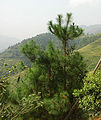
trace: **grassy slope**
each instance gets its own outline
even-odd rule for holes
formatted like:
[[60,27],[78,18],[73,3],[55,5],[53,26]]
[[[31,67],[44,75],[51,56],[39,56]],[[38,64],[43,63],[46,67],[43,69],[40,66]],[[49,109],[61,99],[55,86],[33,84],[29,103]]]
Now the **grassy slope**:
[[78,50],[84,57],[84,58],[87,63],[88,70],[93,70],[97,63],[101,57],[101,38],[95,41],[96,42],[91,43],[88,45]]

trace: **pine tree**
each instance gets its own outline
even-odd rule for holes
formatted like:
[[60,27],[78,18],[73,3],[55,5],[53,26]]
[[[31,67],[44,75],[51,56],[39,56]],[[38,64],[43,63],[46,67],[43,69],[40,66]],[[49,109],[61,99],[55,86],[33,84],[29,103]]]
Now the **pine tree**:
[[67,13],[66,17],[66,21],[64,20],[63,19],[62,15],[58,15],[57,20],[56,18],[57,22],[56,24],[52,24],[54,23],[51,21],[49,21],[48,28],[51,33],[58,37],[58,39],[62,41],[64,52],[65,57],[66,55],[67,48],[68,44],[68,41],[74,39],[76,37],[80,36],[83,32],[84,31],[73,23],[71,23],[72,14],[71,13]]
[[[66,56],[67,51],[68,41],[74,39],[76,37],[80,36],[83,32],[84,31],[73,23],[71,23],[72,14],[71,13],[67,13],[66,17],[66,21],[64,21],[62,15],[58,15],[57,20],[56,18],[57,22],[56,24],[52,24],[54,23],[51,21],[49,21],[49,25],[48,28],[51,33],[58,37],[58,39],[62,41],[64,53],[64,56]],[[66,80],[65,75],[66,77],[65,73],[66,75],[65,71],[66,73],[66,66],[64,63],[64,74],[65,72],[64,77],[64,88],[66,91]]]

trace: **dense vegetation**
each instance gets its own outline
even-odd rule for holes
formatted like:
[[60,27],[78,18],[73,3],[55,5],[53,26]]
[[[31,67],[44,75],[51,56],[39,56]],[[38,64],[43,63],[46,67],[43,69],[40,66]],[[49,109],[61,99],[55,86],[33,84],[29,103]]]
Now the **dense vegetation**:
[[[101,114],[101,104],[100,106],[101,100],[101,77],[100,68],[94,76],[91,72],[87,73],[86,65],[81,54],[78,51],[74,50],[74,45],[79,41],[80,44],[85,46],[86,44],[90,43],[90,49],[93,48],[95,44],[100,45],[101,39],[97,40],[100,36],[100,34],[96,35],[95,38],[86,40],[89,42],[85,44],[84,39],[85,37],[78,38],[83,32],[83,30],[71,22],[71,18],[72,14],[70,13],[66,15],[66,21],[63,22],[63,18],[62,15],[58,15],[56,23],[50,21],[48,25],[49,30],[52,34],[48,33],[43,35],[48,36],[48,40],[44,39],[48,42],[45,42],[43,38],[43,40],[33,40],[31,39],[27,41],[23,41],[22,44],[17,44],[14,52],[18,52],[17,51],[19,45],[20,50],[23,54],[22,53],[21,57],[19,53],[16,54],[19,56],[18,62],[20,58],[24,58],[24,54],[26,57],[25,61],[32,63],[28,67],[24,65],[22,61],[14,65],[5,62],[4,59],[1,59],[1,66],[2,68],[0,76],[0,116],[2,120],[88,120],[89,116],[94,117],[97,115]],[[96,46],[97,51],[101,46]],[[50,34],[55,40],[51,39]],[[85,50],[80,49],[81,53]],[[9,50],[13,49],[13,45]],[[13,55],[11,52],[11,59]],[[13,59],[17,58],[15,55]],[[41,36],[37,36],[38,39]],[[80,41],[84,41],[81,44]],[[7,54],[7,50],[4,54]]]
[[84,85],[83,88],[79,90],[75,90],[74,94],[80,98],[79,103],[80,108],[81,108],[88,113],[90,117],[93,116],[97,116],[101,114],[101,71],[98,71],[97,73],[93,75],[92,72],[86,75],[88,76],[84,79],[83,83],[84,81]]

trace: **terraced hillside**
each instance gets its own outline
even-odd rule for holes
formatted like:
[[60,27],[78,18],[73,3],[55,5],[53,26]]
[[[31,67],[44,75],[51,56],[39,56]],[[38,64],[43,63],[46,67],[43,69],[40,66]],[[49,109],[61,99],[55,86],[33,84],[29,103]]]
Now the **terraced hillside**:
[[84,57],[85,60],[87,64],[88,69],[90,70],[94,69],[94,68],[98,61],[101,57],[101,38],[97,40],[92,43],[91,43],[84,47],[78,50]]

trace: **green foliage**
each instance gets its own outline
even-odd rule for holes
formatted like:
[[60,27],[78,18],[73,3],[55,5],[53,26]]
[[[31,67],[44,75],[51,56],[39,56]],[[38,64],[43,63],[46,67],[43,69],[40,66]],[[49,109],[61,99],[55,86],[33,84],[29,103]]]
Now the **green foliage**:
[[[51,41],[50,41],[48,45],[45,50],[40,49],[35,60],[32,67],[27,69],[19,74],[20,73],[17,74],[13,77],[9,77],[8,82],[9,80],[9,85],[7,89],[9,91],[8,102],[6,105],[5,111],[8,112],[5,115],[4,119],[10,119],[14,117],[14,119],[21,117],[25,120],[27,119],[31,119],[33,120],[33,118],[37,120],[39,119],[46,120],[52,120],[50,119],[57,120],[63,119],[70,110],[72,106],[75,102],[75,99],[72,94],[74,89],[79,88],[83,85],[82,80],[85,75],[85,64],[83,63],[83,59],[81,55],[77,52],[73,52],[68,55],[69,56],[64,56],[63,52],[59,49],[55,47]],[[33,102],[33,109],[29,110],[30,104],[32,102]],[[39,101],[37,99],[37,103],[32,101],[36,99],[37,96],[40,96],[37,98],[40,98]],[[27,105],[25,110],[21,110],[25,107],[22,105]],[[15,68],[19,68],[19,64],[18,62],[17,67]],[[33,93],[35,97],[30,98],[30,96],[33,96]],[[18,79],[20,75],[20,80],[18,83]],[[64,90],[64,85],[66,86],[66,90]],[[65,72],[64,69],[64,62],[65,64]],[[23,66],[22,62],[20,65],[23,67]],[[72,116],[71,119],[75,119]],[[40,104],[38,107],[38,103]],[[38,109],[34,109],[34,108],[36,108]],[[9,115],[9,117],[6,116]]]
[[40,48],[40,46],[36,45],[34,41],[32,40],[30,41],[22,47],[21,48],[21,52],[25,54],[33,63],[36,58]]
[[1,70],[0,79],[0,109],[1,107],[0,112],[0,116],[2,116],[2,120],[5,119],[3,120],[7,119],[8,120],[9,117],[6,117],[10,114],[11,110],[11,107],[9,110],[9,105],[8,104],[10,97],[12,102],[13,97],[14,98],[16,99],[17,98],[17,94],[14,94],[13,91],[11,95],[10,92],[8,88],[9,85],[10,87],[10,81],[7,80],[7,78],[9,78],[13,75],[17,74],[19,69],[17,67],[20,67],[18,66],[19,64],[19,63],[15,65],[12,66],[12,67],[6,63],[2,63],[2,68],[4,69]]
[[43,103],[40,98],[39,94],[41,93],[38,93],[38,95],[34,94],[31,94],[26,97],[23,97],[20,102],[19,105],[19,109],[15,112],[14,113],[16,114],[13,114],[12,119],[12,120],[16,120],[14,119],[20,117],[18,116],[22,116],[22,117],[26,114],[32,111],[36,111],[38,108],[43,106]]
[[77,26],[75,26],[73,22],[73,24],[71,24],[71,18],[72,14],[71,13],[67,13],[66,18],[65,25],[64,25],[62,17],[62,15],[58,15],[57,22],[57,24],[53,24],[51,20],[49,23],[49,27],[48,27],[51,33],[55,35],[61,40],[62,40],[63,43],[69,39],[71,39],[75,37],[77,37],[82,34],[83,30]]
[[80,100],[79,103],[79,107],[83,109],[85,111],[94,116],[93,117],[95,117],[95,116],[101,114],[101,72],[99,71],[94,75],[91,73],[88,74],[87,77],[85,77],[84,81],[83,79],[84,84],[83,88],[79,90],[75,90],[74,93],[74,94],[77,98],[78,96]]
[[[85,75],[85,64],[83,63],[83,59],[81,55],[77,52],[73,52],[67,56],[64,56],[63,52],[55,47],[51,41],[50,40],[49,44],[45,50],[40,49],[40,50],[37,54],[37,56],[33,65],[31,69],[30,67],[22,79],[19,83],[17,87],[17,91],[16,91],[19,97],[19,99],[22,99],[25,95],[26,97],[34,92],[32,91],[35,90],[35,93],[41,92],[41,94],[40,95],[43,102],[43,106],[41,111],[39,110],[35,112],[35,116],[33,115],[34,118],[40,119],[46,119],[49,117],[50,120],[54,118],[54,120],[61,119],[63,119],[66,113],[70,110],[72,106],[75,102],[74,98],[72,94],[74,89],[79,88],[81,88],[83,84],[82,80]],[[37,115],[40,113],[41,118]],[[64,84],[66,87],[65,91],[64,89]],[[64,69],[64,62],[65,64],[65,72]]]
[[53,24],[52,20],[51,22],[50,20],[48,27],[49,31],[57,37],[58,37],[58,39],[62,41],[62,43],[64,50],[64,55],[66,55],[66,50],[68,45],[68,41],[75,38],[76,37],[80,36],[82,33],[84,31],[73,23],[71,25],[71,20],[72,14],[71,13],[67,13],[66,16],[66,20],[64,24],[63,20],[64,22],[62,15],[58,15],[58,18],[55,20],[57,20],[57,24]]
[[24,71],[27,67],[27,65],[26,67],[22,61],[20,61],[17,66],[17,69],[20,71]]
[[69,96],[66,91],[61,92],[60,94],[56,94],[52,97],[54,98],[49,99],[51,98],[45,98],[44,101],[44,105],[46,110],[48,111],[49,115],[59,116],[59,113],[61,115],[63,113],[68,111],[69,109]]
[[2,120],[15,120],[20,117],[22,117],[23,118],[25,114],[30,113],[32,111],[36,111],[38,108],[43,106],[43,102],[41,102],[40,97],[40,96],[33,93],[33,94],[28,95],[27,97],[23,97],[19,102],[19,106],[12,106],[12,104],[5,107],[4,110],[4,116],[2,116]]

